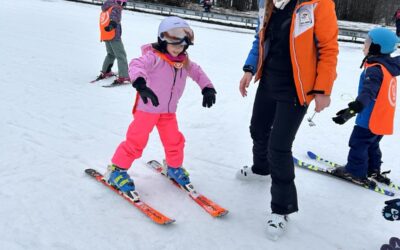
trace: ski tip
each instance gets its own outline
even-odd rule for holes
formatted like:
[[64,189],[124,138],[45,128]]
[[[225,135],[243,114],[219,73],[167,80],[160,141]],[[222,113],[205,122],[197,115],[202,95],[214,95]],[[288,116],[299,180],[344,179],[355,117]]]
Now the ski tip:
[[308,158],[309,157],[312,159],[316,159],[317,157],[317,155],[310,151],[307,151]]
[[166,221],[165,221],[162,223],[160,224],[165,225],[169,225],[174,223],[177,221],[175,219],[171,219]]
[[162,164],[156,160],[151,160],[146,163],[146,164],[150,166],[154,165],[152,164],[160,165],[161,167]]
[[94,177],[101,176],[101,175],[97,170],[93,169],[92,169],[88,168],[90,169],[85,169],[85,173],[89,175]]
[[219,217],[223,217],[229,213],[229,211],[227,210],[223,210],[225,211],[220,212],[216,217],[221,218]]
[[94,172],[98,172],[96,170],[89,168],[84,170],[86,172],[84,173],[91,174]]
[[384,190],[384,194],[388,196],[391,196],[392,197],[396,195],[395,193],[388,190]]

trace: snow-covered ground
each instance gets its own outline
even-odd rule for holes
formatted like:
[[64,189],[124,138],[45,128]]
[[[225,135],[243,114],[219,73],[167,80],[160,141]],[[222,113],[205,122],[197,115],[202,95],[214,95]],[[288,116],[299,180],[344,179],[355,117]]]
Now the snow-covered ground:
[[[392,236],[399,235],[399,223],[384,220],[380,212],[387,197],[347,183],[300,169],[296,170],[300,212],[292,214],[287,235],[277,242],[271,242],[265,237],[266,215],[269,210],[270,183],[244,183],[235,179],[236,170],[242,165],[251,163],[251,141],[248,128],[256,87],[252,84],[247,98],[240,98],[238,83],[242,75],[241,67],[254,37],[243,30],[190,21],[196,35],[195,45],[189,49],[191,58],[202,66],[213,81],[218,91],[216,106],[207,110],[201,106],[202,97],[197,85],[189,81],[178,111],[180,127],[186,138],[185,167],[190,171],[192,180],[198,190],[231,211],[225,218],[213,219],[200,208],[186,195],[175,188],[165,179],[143,166],[147,160],[164,158],[157,132],[153,133],[142,158],[134,163],[130,172],[143,199],[167,215],[176,219],[176,223],[168,226],[157,226],[128,203],[84,174],[84,169],[90,167],[104,171],[116,147],[121,141],[132,118],[131,110],[136,92],[130,86],[108,89],[101,87],[102,83],[88,84],[99,72],[105,52],[104,44],[99,42],[98,26],[99,6],[94,6],[57,0],[20,0],[3,2],[0,18],[0,88],[0,141],[0,178],[0,249],[136,249],[340,249],[377,249]],[[345,162],[348,150],[347,142],[355,120],[341,126],[332,123],[331,116],[349,103],[349,96],[356,96],[362,45],[346,44],[340,46],[338,78],[335,84],[331,107],[313,118],[317,126],[310,128],[305,120],[296,139],[293,151],[301,159],[306,159],[305,152],[310,149],[341,163]],[[123,18],[123,39],[129,60],[140,55],[141,44],[155,41],[159,22],[164,17],[125,11]],[[385,137],[381,144],[385,169],[392,169],[391,178],[400,184],[400,168],[399,145],[400,137],[399,116],[396,116],[395,135]],[[307,116],[312,115],[313,104]]]

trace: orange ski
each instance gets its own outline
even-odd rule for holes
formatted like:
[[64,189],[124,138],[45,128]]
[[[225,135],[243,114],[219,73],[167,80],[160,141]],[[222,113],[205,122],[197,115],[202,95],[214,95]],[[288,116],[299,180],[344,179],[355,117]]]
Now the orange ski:
[[192,184],[190,182],[188,185],[184,186],[179,185],[179,184],[172,179],[169,178],[166,173],[164,165],[155,160],[150,160],[146,165],[150,167],[159,173],[171,180],[172,183],[177,187],[183,190],[199,205],[208,213],[212,216],[215,217],[221,217],[227,214],[229,211],[224,208],[220,206],[203,195],[198,193],[194,188]]
[[139,199],[137,200],[133,200],[125,194],[116,188],[111,185],[103,179],[103,175],[93,169],[86,169],[85,172],[89,175],[93,177],[98,181],[102,183],[121,196],[141,211],[155,223],[164,225],[173,223],[175,220],[168,217],[159,212]]

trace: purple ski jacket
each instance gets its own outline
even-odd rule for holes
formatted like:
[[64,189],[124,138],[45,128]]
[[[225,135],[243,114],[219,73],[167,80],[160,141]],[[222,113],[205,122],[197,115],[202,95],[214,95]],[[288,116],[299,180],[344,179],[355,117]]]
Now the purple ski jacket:
[[175,68],[166,61],[157,55],[151,44],[142,46],[142,56],[131,61],[129,65],[129,75],[131,80],[133,81],[142,76],[146,81],[146,86],[152,90],[158,98],[160,106],[154,107],[149,99],[148,104],[145,104],[138,94],[136,104],[134,109],[151,113],[175,113],[177,109],[177,105],[186,85],[186,80],[188,76],[194,80],[199,86],[202,89],[206,87],[214,88],[210,80],[199,65],[189,60],[189,64],[179,69]]
[[115,0],[106,0],[102,6],[102,11],[105,11],[112,7],[114,7],[112,11],[111,10],[110,19],[113,21],[117,23],[117,27],[115,29],[115,37],[111,40],[118,40],[121,38],[122,32],[121,20],[122,16],[122,7],[116,3],[115,4]]

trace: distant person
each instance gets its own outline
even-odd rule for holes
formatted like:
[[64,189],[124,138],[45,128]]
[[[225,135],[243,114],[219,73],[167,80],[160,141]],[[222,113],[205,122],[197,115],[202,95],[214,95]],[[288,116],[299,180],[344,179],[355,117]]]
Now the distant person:
[[396,32],[397,36],[400,36],[400,8],[398,8],[394,15],[395,20],[396,24]]
[[186,83],[187,77],[191,78],[200,86],[203,97],[202,106],[209,108],[215,104],[216,98],[216,92],[210,80],[200,67],[188,57],[187,50],[194,40],[194,33],[186,21],[178,17],[173,16],[165,18],[160,24],[158,31],[158,42],[153,44],[147,44],[142,47],[142,56],[131,61],[129,67],[129,74],[137,93],[137,98],[133,110],[134,119],[127,130],[126,138],[116,149],[104,179],[129,196],[133,200],[137,200],[134,182],[127,172],[134,160],[140,158],[149,138],[151,132],[156,126],[163,146],[167,165],[166,174],[180,185],[185,186],[191,183],[187,172],[183,167],[185,137],[179,130],[176,113],[179,100],[183,94]]
[[247,180],[262,179],[267,181],[267,176],[271,175],[271,213],[265,215],[266,221],[267,237],[275,241],[285,232],[288,221],[288,215],[298,211],[297,193],[295,183],[295,173],[292,155],[292,145],[299,127],[311,102],[315,100],[315,111],[320,112],[329,106],[331,92],[336,75],[336,69],[338,50],[338,28],[334,1],[330,0],[309,1],[291,0],[260,0],[258,5],[260,9],[255,39],[243,68],[244,74],[240,81],[239,90],[243,97],[247,95],[247,89],[255,74],[255,81],[260,80],[255,98],[250,125],[250,132],[253,143],[253,163],[251,167],[244,166],[237,173],[238,179]]
[[119,84],[130,83],[128,71],[127,57],[121,37],[122,31],[121,23],[122,13],[123,7],[126,6],[127,0],[106,0],[102,6],[102,12],[100,16],[100,27],[101,41],[104,41],[105,43],[107,54],[104,60],[102,68],[101,73],[96,80],[99,80],[113,76],[112,68],[114,63],[115,59],[117,59],[118,67],[118,78],[112,84]]
[[212,4],[211,0],[204,0],[203,3],[203,7],[205,12],[210,12],[212,5]]
[[347,163],[344,167],[337,167],[334,173],[358,183],[374,188],[377,185],[375,181],[381,182],[390,185],[390,180],[386,175],[381,173],[382,155],[379,144],[384,135],[389,135],[393,133],[394,121],[394,117],[396,106],[396,77],[400,75],[400,56],[392,57],[389,55],[397,49],[398,38],[394,32],[386,28],[379,27],[369,31],[367,39],[365,41],[363,50],[365,57],[362,63],[363,70],[360,76],[357,98],[348,104],[348,108],[339,111],[333,121],[338,124],[343,124],[353,117],[357,115],[354,127],[349,142],[350,150],[348,154]]

